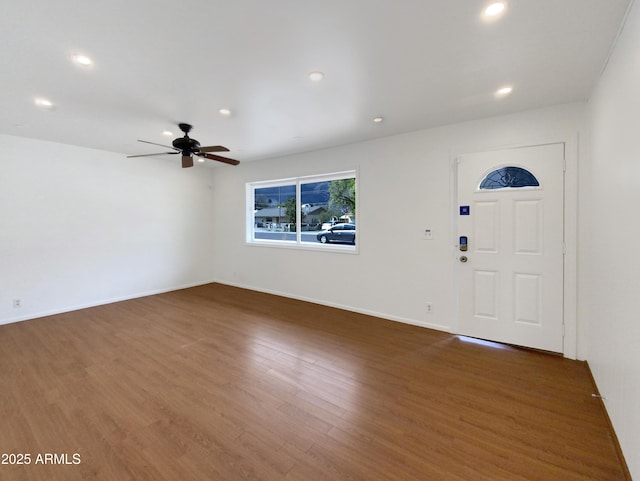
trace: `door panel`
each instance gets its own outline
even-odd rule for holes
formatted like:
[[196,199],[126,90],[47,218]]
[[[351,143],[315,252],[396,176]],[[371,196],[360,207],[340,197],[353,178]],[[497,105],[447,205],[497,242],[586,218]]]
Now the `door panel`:
[[474,206],[474,212],[473,216],[474,222],[474,227],[475,249],[477,252],[490,253],[499,253],[499,204],[493,200],[488,202],[477,202]]
[[515,238],[515,254],[534,254],[538,255],[542,254],[541,250],[542,244],[541,233],[542,235],[542,227],[541,222],[542,218],[541,211],[542,206],[540,200],[521,200],[515,202],[515,206],[514,210],[515,214],[514,224]]
[[468,236],[468,251],[459,253],[456,261],[459,278],[459,332],[465,335],[558,352],[563,351],[563,228],[564,144],[546,145],[462,155],[458,160],[458,200],[461,207],[458,219],[458,236]]
[[499,306],[499,273],[494,271],[490,271],[474,270],[474,281],[475,285],[474,296],[474,316],[489,319],[498,320]]
[[514,287],[515,297],[514,301],[515,313],[515,322],[534,324],[541,325],[541,318],[540,320],[542,297],[541,292],[542,280],[542,276],[535,274],[514,273]]

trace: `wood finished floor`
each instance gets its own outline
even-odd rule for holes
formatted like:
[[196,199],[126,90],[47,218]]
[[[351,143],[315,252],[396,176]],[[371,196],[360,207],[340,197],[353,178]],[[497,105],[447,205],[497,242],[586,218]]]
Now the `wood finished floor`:
[[[500,349],[465,342],[448,334],[217,284],[213,284],[4,326],[0,326],[0,453],[30,453],[31,465],[0,465],[0,481],[98,480],[102,481],[255,480],[317,481],[325,480],[410,481],[442,480],[541,481],[613,481],[626,479],[599,400],[591,396],[594,391],[586,364],[508,346]],[[38,453],[80,454],[80,465],[34,464]]]

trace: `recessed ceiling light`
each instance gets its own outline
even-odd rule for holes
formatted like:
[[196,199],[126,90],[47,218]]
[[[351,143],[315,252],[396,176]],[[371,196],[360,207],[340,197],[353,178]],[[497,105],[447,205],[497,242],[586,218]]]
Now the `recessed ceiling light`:
[[92,60],[88,57],[82,54],[73,54],[71,58],[73,62],[84,67],[92,65]]
[[205,162],[205,158],[201,157],[197,157],[197,161],[200,163],[204,163]]
[[46,109],[51,109],[55,106],[54,105],[50,100],[43,98],[34,98],[34,103],[39,107]]
[[167,136],[173,136],[173,132],[166,130],[162,132],[162,135]]
[[231,114],[231,110],[226,108],[222,108],[218,110],[219,113],[224,116],[230,116]]
[[495,93],[496,96],[505,96],[511,94],[513,90],[513,87],[509,86],[505,86],[497,90]]
[[495,17],[499,15],[504,12],[506,6],[504,2],[497,2],[489,5],[484,11],[484,15],[488,17]]
[[309,73],[309,77],[312,81],[317,82],[323,80],[324,76],[325,76],[323,72],[317,71],[313,71]]
[[383,117],[375,117],[373,120],[374,123],[380,123],[384,121]]

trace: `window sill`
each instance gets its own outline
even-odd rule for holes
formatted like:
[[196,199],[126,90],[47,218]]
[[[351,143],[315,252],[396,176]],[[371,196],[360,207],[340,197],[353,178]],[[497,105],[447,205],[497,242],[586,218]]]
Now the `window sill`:
[[252,247],[265,247],[281,249],[304,250],[308,251],[337,253],[346,254],[359,254],[359,250],[357,245],[355,246],[347,244],[332,244],[294,243],[286,241],[280,241],[268,240],[266,241],[258,240],[246,241],[245,244]]

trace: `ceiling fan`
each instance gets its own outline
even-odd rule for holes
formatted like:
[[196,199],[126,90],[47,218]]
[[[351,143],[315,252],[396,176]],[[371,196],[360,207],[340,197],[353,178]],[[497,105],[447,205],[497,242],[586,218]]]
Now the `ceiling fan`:
[[157,153],[134,155],[127,156],[127,158],[153,156],[171,154],[182,154],[182,168],[193,167],[193,155],[203,158],[213,160],[233,165],[237,165],[241,162],[237,160],[209,153],[212,152],[227,152],[230,150],[223,146],[209,146],[201,147],[198,141],[189,137],[189,133],[193,127],[189,124],[183,123],[178,124],[181,131],[184,132],[184,136],[176,138],[172,143],[172,147],[147,141],[137,140],[141,142],[167,148],[173,149],[173,151]]

